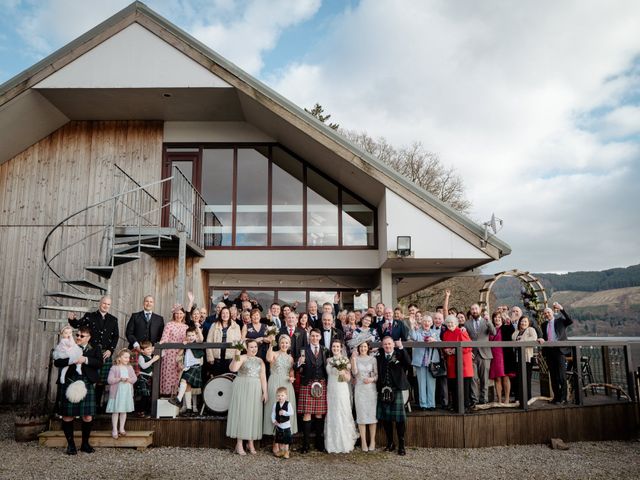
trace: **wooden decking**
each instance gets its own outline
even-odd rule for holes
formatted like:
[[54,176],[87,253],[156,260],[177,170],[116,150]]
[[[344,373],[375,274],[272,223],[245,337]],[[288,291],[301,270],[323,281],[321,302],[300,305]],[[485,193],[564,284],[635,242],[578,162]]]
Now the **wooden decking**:
[[[575,405],[557,406],[544,403],[534,404],[528,412],[508,408],[485,410],[463,415],[441,411],[429,412],[416,412],[409,414],[406,439],[408,447],[470,448],[522,444],[548,443],[551,438],[561,438],[566,441],[627,440],[637,437],[640,425],[637,403],[629,402],[610,402],[579,406]],[[226,422],[225,417],[197,417],[193,418],[159,419],[144,419],[130,418],[127,422],[127,429],[131,436],[135,431],[154,431],[153,446],[220,448],[232,448],[234,440],[225,436]],[[97,418],[95,429],[109,429],[109,417]],[[382,446],[385,441],[383,429],[378,428],[377,443]],[[59,429],[59,422],[53,421],[51,429]]]
[[[111,431],[99,430],[91,432],[91,438],[90,442],[94,447],[99,448],[109,447],[114,448],[135,448],[138,450],[143,450],[153,444],[153,440],[154,432],[140,430],[132,431],[128,431],[126,436],[115,439],[111,436]],[[67,444],[63,432],[59,430],[50,430],[39,434],[39,445],[49,447],[66,447]],[[73,435],[78,446],[80,445],[81,437],[81,432],[76,430]]]

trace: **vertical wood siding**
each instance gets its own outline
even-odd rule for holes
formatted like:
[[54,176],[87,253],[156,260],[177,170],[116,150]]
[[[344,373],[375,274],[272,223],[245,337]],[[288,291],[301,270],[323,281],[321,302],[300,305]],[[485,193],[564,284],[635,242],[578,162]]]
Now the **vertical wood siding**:
[[[159,180],[161,176],[163,124],[157,121],[96,121],[92,122],[71,122],[0,166],[0,402],[24,402],[43,395],[46,387],[49,352],[55,341],[54,333],[45,332],[38,320],[38,307],[42,301],[42,244],[49,230],[62,219],[90,204],[110,197],[117,188],[112,166],[116,163],[141,184]],[[140,309],[145,293],[156,296],[156,310],[168,320],[171,306],[175,303],[177,259],[154,259],[144,254],[140,260],[117,267],[111,280],[113,302],[112,311],[119,319],[122,338],[126,321],[131,313]],[[93,216],[81,215],[54,240],[56,247],[85,235]],[[74,269],[80,270],[86,265],[83,255],[92,256],[99,252],[101,238],[95,237],[78,253],[62,255],[61,260]],[[194,259],[187,259],[187,288],[192,290],[203,304],[203,281]],[[53,315],[43,313],[41,318]]]

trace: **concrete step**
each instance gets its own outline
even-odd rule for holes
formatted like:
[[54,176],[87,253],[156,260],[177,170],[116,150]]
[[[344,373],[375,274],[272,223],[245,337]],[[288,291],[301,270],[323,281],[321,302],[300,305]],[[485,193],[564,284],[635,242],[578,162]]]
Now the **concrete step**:
[[[135,448],[142,451],[153,444],[153,431],[127,431],[126,436],[119,436],[116,440],[112,436],[111,431],[98,430],[91,433],[90,444],[96,448]],[[49,447],[66,447],[67,443],[63,432],[58,430],[50,430],[39,434],[39,442],[40,446]],[[76,445],[79,449],[81,442],[81,432],[78,425],[73,433]]]

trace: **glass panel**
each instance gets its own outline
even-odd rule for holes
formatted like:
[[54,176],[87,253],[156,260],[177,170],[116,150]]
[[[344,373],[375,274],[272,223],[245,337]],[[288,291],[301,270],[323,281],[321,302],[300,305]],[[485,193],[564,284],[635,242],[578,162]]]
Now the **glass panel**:
[[173,167],[177,167],[186,178],[193,184],[193,162],[190,160],[175,160],[171,162]]
[[272,178],[272,237],[271,244],[275,246],[303,246],[303,166],[300,162],[279,148],[273,148]]
[[318,305],[318,310],[321,314],[322,310],[322,307],[325,302],[329,302],[333,305],[334,298],[337,291],[310,291],[310,301],[315,300]]
[[306,291],[300,291],[278,290],[278,303],[281,305],[287,304],[293,307],[296,301],[297,303],[295,310],[298,314],[306,311],[307,306],[306,301]]
[[321,176],[311,169],[307,169],[307,244],[310,246],[338,246],[338,187]]
[[236,246],[267,246],[268,192],[268,166],[267,147],[255,149],[238,149],[237,204],[236,231]]
[[210,308],[210,312],[215,312],[215,307],[219,302],[223,301],[223,295],[225,291],[229,292],[228,298],[232,301],[240,295],[241,289],[232,288],[234,289],[214,288],[216,289],[210,290],[210,297],[211,303]]
[[233,149],[207,149],[203,151],[202,166],[202,194],[206,203],[205,212],[205,246],[230,246],[232,237],[233,168]]
[[348,246],[374,246],[374,214],[373,210],[363,204],[347,193],[343,191],[342,198],[342,206],[343,210],[342,219],[343,224],[342,229],[342,237],[343,245]]
[[[257,300],[257,301],[263,309],[262,315],[264,316],[274,301],[275,295],[275,290],[253,290],[247,287],[247,291],[250,300]],[[232,302],[239,298],[241,291],[242,293],[243,288],[223,289],[220,287],[216,287],[211,291],[212,307],[211,305],[212,310],[218,302],[222,301],[224,291],[229,291],[229,298]]]

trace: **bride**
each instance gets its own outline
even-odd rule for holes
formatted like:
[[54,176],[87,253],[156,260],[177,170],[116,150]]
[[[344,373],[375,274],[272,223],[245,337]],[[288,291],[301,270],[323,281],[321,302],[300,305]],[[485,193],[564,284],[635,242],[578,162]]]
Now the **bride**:
[[325,447],[328,453],[347,453],[352,451],[357,437],[356,429],[352,414],[349,382],[351,378],[350,371],[350,363],[347,357],[343,355],[343,345],[341,341],[335,339],[331,344],[331,356],[327,362],[326,368],[328,373],[327,392],[327,413],[325,425]]

